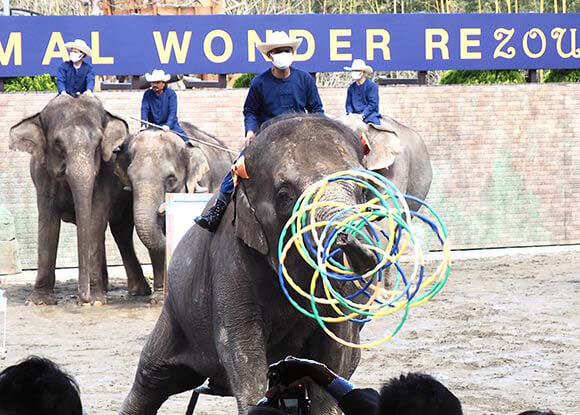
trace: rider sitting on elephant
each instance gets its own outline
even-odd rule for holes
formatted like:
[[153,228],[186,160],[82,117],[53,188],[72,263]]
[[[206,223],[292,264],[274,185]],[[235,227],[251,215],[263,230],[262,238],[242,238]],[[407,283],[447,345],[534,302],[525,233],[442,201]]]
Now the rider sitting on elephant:
[[[167,87],[167,83],[170,79],[172,75],[167,74],[162,70],[155,69],[150,73],[145,74],[146,81],[151,83],[151,88],[146,91],[143,96],[141,108],[141,120],[161,126],[164,131],[172,131],[178,134],[183,141],[188,142],[189,140],[187,135],[178,122],[177,111],[177,95],[174,90]],[[150,126],[143,122],[142,129],[146,129]]]
[[[293,62],[293,56],[303,39],[291,39],[284,31],[275,31],[268,37],[266,42],[258,43],[257,48],[272,61],[272,67],[252,80],[244,106],[244,118],[246,137],[246,146],[250,143],[262,124],[278,115],[294,112],[323,113],[323,106],[314,79],[308,73],[291,66]],[[194,219],[197,224],[211,232],[215,232],[225,212],[234,190],[234,182],[230,171],[223,180],[215,205],[205,214]],[[244,153],[245,147],[240,154]]]
[[351,76],[354,82],[349,86],[346,101],[346,110],[347,114],[358,114],[365,123],[380,125],[379,100],[378,85],[366,76],[374,71],[371,66],[366,65],[362,59],[355,59],[350,67],[344,67],[344,69],[351,72]]
[[82,61],[85,56],[91,57],[91,51],[88,45],[82,39],[77,39],[72,42],[65,43],[65,48],[71,51],[69,53],[70,60],[61,64],[58,69],[56,80],[59,94],[66,93],[74,97],[84,93],[92,95],[95,83],[95,74],[92,65]]

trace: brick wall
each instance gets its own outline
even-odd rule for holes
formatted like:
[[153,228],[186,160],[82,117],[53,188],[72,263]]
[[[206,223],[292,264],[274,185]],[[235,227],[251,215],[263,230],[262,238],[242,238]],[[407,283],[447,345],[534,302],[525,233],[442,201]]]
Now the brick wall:
[[[422,87],[412,86],[380,87],[381,111],[416,129],[427,142],[434,168],[434,181],[428,200],[446,220],[454,248],[496,247],[580,243],[580,118],[577,111],[580,106],[580,84],[538,85],[512,86],[444,86]],[[28,171],[28,154],[8,151],[8,129],[24,117],[41,110],[54,94],[32,93],[28,94],[0,94],[0,205],[9,209],[14,216],[22,263],[25,268],[34,268],[36,264],[36,238],[37,225],[34,189]],[[194,90],[178,91],[180,119],[189,121],[223,139],[233,148],[239,148],[243,132],[242,107],[246,90]],[[110,111],[125,117],[139,115],[141,92],[103,92],[98,95]],[[76,234],[73,225],[62,225],[58,266],[76,266]],[[327,88],[320,91],[327,113],[337,115],[342,114],[346,90]],[[108,254],[110,264],[120,263],[117,251],[109,241]],[[141,247],[139,256],[146,261],[147,257]],[[137,122],[129,120],[132,129],[137,128]]]

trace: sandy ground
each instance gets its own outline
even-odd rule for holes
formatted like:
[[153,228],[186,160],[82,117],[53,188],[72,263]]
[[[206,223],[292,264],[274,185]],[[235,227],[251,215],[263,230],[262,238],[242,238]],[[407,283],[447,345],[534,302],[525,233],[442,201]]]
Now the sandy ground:
[[[432,302],[414,310],[402,331],[390,342],[379,348],[363,351],[362,361],[353,379],[357,385],[377,387],[385,380],[402,372],[423,371],[432,374],[449,387],[461,400],[466,414],[515,414],[529,408],[550,408],[562,414],[580,414],[580,247],[561,250],[522,250],[509,254],[491,251],[471,259],[455,260],[451,277],[446,287]],[[24,301],[32,287],[28,275],[5,278],[3,285],[9,296],[7,358],[0,362],[1,369],[31,354],[43,355],[54,360],[75,376],[81,386],[84,406],[90,414],[115,414],[131,386],[140,351],[160,312],[160,305],[151,305],[145,300],[127,299],[124,280],[114,277],[110,304],[103,307],[79,307],[74,304],[75,280],[57,282],[57,293],[61,300],[59,306],[49,307],[24,306]],[[197,414],[236,413],[233,399],[201,397]],[[185,413],[189,393],[171,397],[161,409],[160,414]],[[364,328],[363,337],[376,338],[388,326],[385,322]]]

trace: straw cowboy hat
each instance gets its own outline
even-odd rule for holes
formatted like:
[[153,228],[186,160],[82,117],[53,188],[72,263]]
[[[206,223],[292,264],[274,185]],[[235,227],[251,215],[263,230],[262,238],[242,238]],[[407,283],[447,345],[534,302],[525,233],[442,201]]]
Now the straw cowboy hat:
[[274,31],[268,36],[266,41],[258,43],[257,47],[259,51],[266,55],[271,51],[278,48],[289,47],[295,51],[300,45],[302,41],[302,38],[298,39],[293,39],[288,36],[288,34],[283,31]]
[[86,55],[86,56],[91,57],[92,55],[91,50],[85,41],[81,39],[75,39],[74,41],[65,43],[65,45],[64,45],[66,49],[77,49]]
[[354,59],[351,66],[349,67],[344,67],[344,70],[349,71],[363,71],[369,74],[373,72],[373,68],[368,65],[367,66],[363,59]]
[[154,69],[151,73],[147,73],[145,74],[145,78],[147,82],[161,82],[159,81],[167,82],[170,80],[171,76],[170,74],[166,74],[163,70]]

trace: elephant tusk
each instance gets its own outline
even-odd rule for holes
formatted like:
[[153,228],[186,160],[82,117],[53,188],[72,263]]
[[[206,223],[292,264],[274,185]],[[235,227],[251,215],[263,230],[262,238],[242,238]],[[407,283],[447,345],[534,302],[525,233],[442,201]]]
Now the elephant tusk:
[[166,205],[164,201],[160,206],[158,210],[158,215],[163,216],[165,215],[166,211]]

